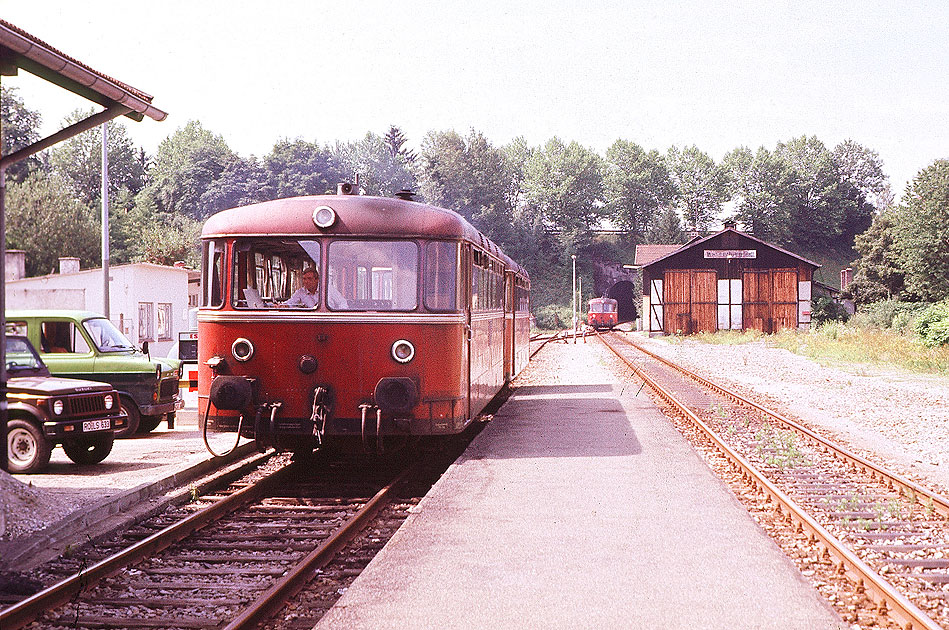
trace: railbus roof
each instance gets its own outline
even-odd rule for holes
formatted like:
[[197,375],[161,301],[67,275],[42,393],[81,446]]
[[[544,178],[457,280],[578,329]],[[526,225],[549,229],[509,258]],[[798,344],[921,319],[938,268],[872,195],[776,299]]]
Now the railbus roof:
[[[208,218],[202,230],[202,239],[242,236],[288,236],[315,235],[411,238],[442,238],[468,241],[495,255],[516,271],[526,276],[526,271],[458,213],[431,205],[395,198],[355,195],[314,195],[272,200],[221,211]],[[327,228],[318,228],[313,219],[314,210],[322,206],[330,206],[338,216],[334,224]]]

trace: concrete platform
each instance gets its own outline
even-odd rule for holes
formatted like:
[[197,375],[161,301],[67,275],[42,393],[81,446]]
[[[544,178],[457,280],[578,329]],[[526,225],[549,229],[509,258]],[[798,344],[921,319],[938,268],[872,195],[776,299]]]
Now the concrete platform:
[[[316,627],[320,630],[344,629],[547,628],[834,629],[847,627],[749,515],[728,490],[637,386],[622,387],[605,367],[610,358],[598,343],[573,345],[557,344],[543,351],[499,413],[431,491],[388,544]],[[559,364],[572,370],[550,372]]]

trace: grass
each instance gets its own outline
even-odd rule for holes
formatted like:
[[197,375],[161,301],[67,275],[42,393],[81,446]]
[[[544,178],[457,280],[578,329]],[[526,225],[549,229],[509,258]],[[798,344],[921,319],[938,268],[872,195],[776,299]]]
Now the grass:
[[949,376],[949,347],[926,347],[915,335],[899,333],[891,330],[834,323],[829,323],[809,331],[782,331],[773,335],[765,335],[756,331],[725,331],[695,335],[693,339],[706,343],[736,345],[762,340],[774,347],[783,348],[800,355],[809,357],[823,364],[847,363],[899,369],[919,373]]

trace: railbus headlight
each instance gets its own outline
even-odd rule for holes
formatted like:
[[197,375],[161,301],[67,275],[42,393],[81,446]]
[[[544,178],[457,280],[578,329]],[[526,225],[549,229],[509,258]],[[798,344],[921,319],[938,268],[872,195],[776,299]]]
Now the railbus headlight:
[[253,344],[247,338],[237,338],[232,345],[232,354],[237,361],[241,362],[245,362],[251,359],[255,353]]
[[104,396],[104,405],[106,410],[111,410],[114,404],[114,400],[112,394],[108,394]]
[[64,404],[63,400],[55,400],[52,404],[52,410],[54,414],[58,416],[62,414],[64,410]]
[[328,206],[320,206],[314,210],[312,217],[314,224],[318,227],[324,229],[331,227],[335,222],[336,218],[336,214],[334,210]]
[[401,339],[393,344],[391,351],[392,356],[397,362],[405,364],[409,362],[415,357],[415,349],[413,344],[407,340]]

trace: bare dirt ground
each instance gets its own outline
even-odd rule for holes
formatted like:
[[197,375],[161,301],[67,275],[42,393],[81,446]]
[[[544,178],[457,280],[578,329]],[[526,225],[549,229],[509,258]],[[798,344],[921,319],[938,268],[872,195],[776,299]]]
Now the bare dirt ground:
[[686,339],[647,338],[637,333],[626,333],[651,350],[721,384],[754,396],[760,402],[826,436],[848,445],[857,454],[888,467],[921,484],[949,495],[949,379],[858,364],[826,366],[783,349],[770,347],[765,340],[741,345],[713,345]]

